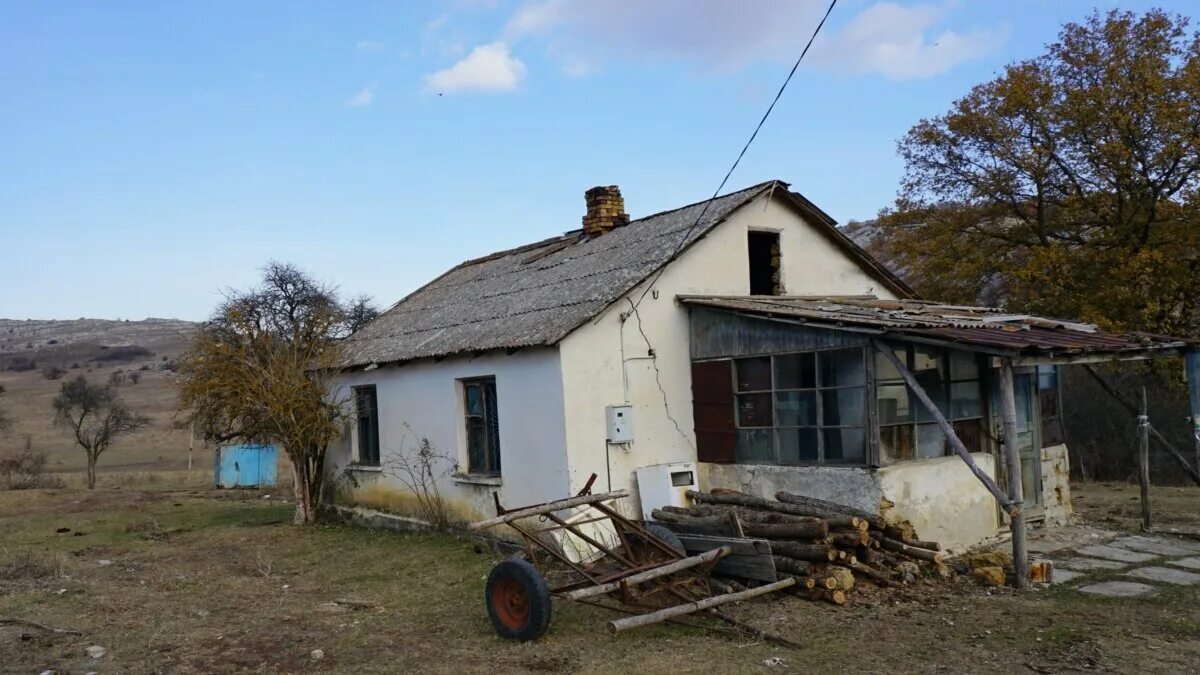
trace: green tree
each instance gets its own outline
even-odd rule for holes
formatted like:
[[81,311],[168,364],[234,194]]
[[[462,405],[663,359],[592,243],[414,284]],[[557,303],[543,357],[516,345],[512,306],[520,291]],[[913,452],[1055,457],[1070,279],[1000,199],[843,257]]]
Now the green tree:
[[910,282],[932,298],[961,302],[989,301],[1012,309],[1071,317],[1120,328],[1189,335],[1200,332],[1200,40],[1187,31],[1187,19],[1155,10],[1140,15],[1118,10],[1064,26],[1058,39],[1040,57],[1010,65],[995,80],[976,86],[943,115],[917,123],[898,144],[907,168],[895,207],[882,214],[881,233],[871,248],[905,272]]
[[89,489],[95,488],[97,460],[120,436],[135,432],[149,424],[149,419],[132,411],[123,401],[111,385],[92,385],[82,375],[75,379],[63,383],[59,395],[51,402],[55,413],[55,424],[70,431],[87,456],[87,485]]
[[341,435],[347,419],[346,401],[335,393],[333,378],[340,366],[339,339],[347,335],[365,310],[361,299],[344,308],[332,287],[322,285],[294,266],[273,262],[265,268],[261,286],[245,292],[231,292],[212,317],[199,329],[179,367],[180,402],[189,422],[201,430],[205,438],[219,443],[234,440],[279,444],[291,461],[297,508],[294,521],[298,524],[315,522],[322,495],[324,458],[329,444]]

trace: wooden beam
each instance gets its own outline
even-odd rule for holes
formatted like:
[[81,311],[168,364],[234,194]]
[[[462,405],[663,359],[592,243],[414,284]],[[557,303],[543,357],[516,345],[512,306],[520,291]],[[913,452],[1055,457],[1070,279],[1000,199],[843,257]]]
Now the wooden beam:
[[562,597],[573,600],[601,595],[618,590],[624,586],[630,586],[694,567],[709,562],[718,560],[732,552],[730,547],[726,546],[709,550],[701,554],[690,557],[659,567],[635,574],[617,581],[595,586],[591,586],[564,593]]
[[[1200,486],[1200,473],[1190,463],[1152,424],[1147,427],[1150,434],[1179,464],[1184,471],[1196,484]],[[1083,368],[1095,379],[1102,389],[1122,405],[1130,414],[1135,416],[1139,414],[1136,407],[1118,392],[1098,373],[1090,365]]]
[[476,531],[528,517],[539,515],[577,506],[592,504],[628,496],[629,492],[626,488],[612,492],[574,497],[517,510],[498,517],[469,524],[466,528],[471,531]]
[[[1007,461],[1009,497],[1012,503],[1019,506],[1024,504],[1023,485],[1020,454],[1017,444],[1016,413],[1013,366],[1011,358],[1002,358],[1000,370],[1000,383],[1004,437],[1004,454]],[[1014,512],[1010,512],[1010,525],[1012,536],[1012,553],[1014,564],[1015,582],[1016,588],[1027,589],[1031,587],[1027,546],[1025,515],[1018,507]]]
[[637,627],[661,622],[671,618],[700,611],[732,602],[743,600],[763,595],[795,585],[797,580],[790,577],[773,583],[740,592],[715,596],[667,608],[646,614],[617,619],[609,622],[609,630],[614,633]]
[[1149,491],[1150,485],[1149,438],[1149,425],[1147,397],[1146,389],[1143,385],[1141,393],[1142,397],[1142,406],[1141,413],[1138,417],[1138,429],[1139,445],[1138,449],[1139,483],[1139,489],[1141,505],[1142,529],[1148,532],[1152,530],[1152,516]]
[[871,345],[880,353],[898,370],[908,387],[917,397],[934,419],[954,450],[967,465],[970,470],[992,495],[1006,512],[1011,516],[1020,510],[1020,502],[1014,503],[1001,489],[990,476],[980,468],[955,432],[952,426],[913,375],[889,347],[874,340]]

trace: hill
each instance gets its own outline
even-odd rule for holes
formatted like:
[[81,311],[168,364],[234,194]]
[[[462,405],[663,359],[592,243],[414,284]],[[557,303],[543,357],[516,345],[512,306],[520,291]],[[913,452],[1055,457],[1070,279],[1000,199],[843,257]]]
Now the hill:
[[[122,321],[91,319],[65,320],[0,320],[0,406],[13,421],[13,428],[0,437],[0,454],[28,446],[47,455],[52,472],[80,472],[85,466],[84,455],[66,432],[52,425],[51,402],[64,380],[82,375],[94,382],[117,381],[120,394],[133,409],[152,418],[151,425],[138,434],[119,441],[100,460],[100,471],[151,471],[187,468],[188,430],[175,428],[175,390],[173,383],[175,364],[196,324],[174,319],[148,319],[140,321]],[[197,468],[211,466],[211,453],[197,441],[195,459]]]

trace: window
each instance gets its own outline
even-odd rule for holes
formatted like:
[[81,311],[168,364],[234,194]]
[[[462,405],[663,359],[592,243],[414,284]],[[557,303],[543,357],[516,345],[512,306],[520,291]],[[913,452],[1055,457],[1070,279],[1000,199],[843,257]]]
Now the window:
[[372,385],[353,387],[356,413],[358,456],[357,460],[359,464],[378,466],[380,461],[378,414],[376,386]]
[[782,286],[780,276],[780,238],[778,233],[772,232],[750,231],[748,235],[748,246],[750,289],[750,295],[782,295]]
[[484,475],[499,475],[501,471],[500,449],[495,381],[494,377],[462,380],[468,461],[468,469],[470,473]]
[[866,463],[866,370],[865,353],[862,347],[738,359],[734,360],[735,461],[742,463],[779,464],[829,463]]
[[[894,348],[894,353],[908,369],[951,424],[956,434],[970,452],[983,449],[984,415],[981,382],[981,370],[977,356],[971,353],[911,346]],[[944,456],[951,452],[945,435],[933,420],[933,416],[908,389],[899,372],[882,354],[875,354],[877,410],[881,452],[884,458],[891,461]]]
[[1037,378],[1041,421],[1042,443],[1043,447],[1048,447],[1066,442],[1062,416],[1062,409],[1060,392],[1059,369],[1057,365],[1038,365],[1037,370]]

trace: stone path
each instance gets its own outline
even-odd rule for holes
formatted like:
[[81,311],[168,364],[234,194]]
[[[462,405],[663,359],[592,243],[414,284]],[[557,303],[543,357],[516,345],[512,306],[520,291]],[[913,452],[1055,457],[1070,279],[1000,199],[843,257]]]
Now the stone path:
[[[1104,544],[1093,544],[1075,549],[1074,553],[1054,552],[1058,557],[1051,560],[1054,568],[1051,584],[1070,584],[1080,592],[1111,597],[1135,597],[1153,595],[1162,587],[1153,584],[1192,586],[1200,583],[1200,542],[1139,535],[1128,535],[1116,538]],[[1112,580],[1088,583],[1090,575],[1120,573],[1137,581]]]

